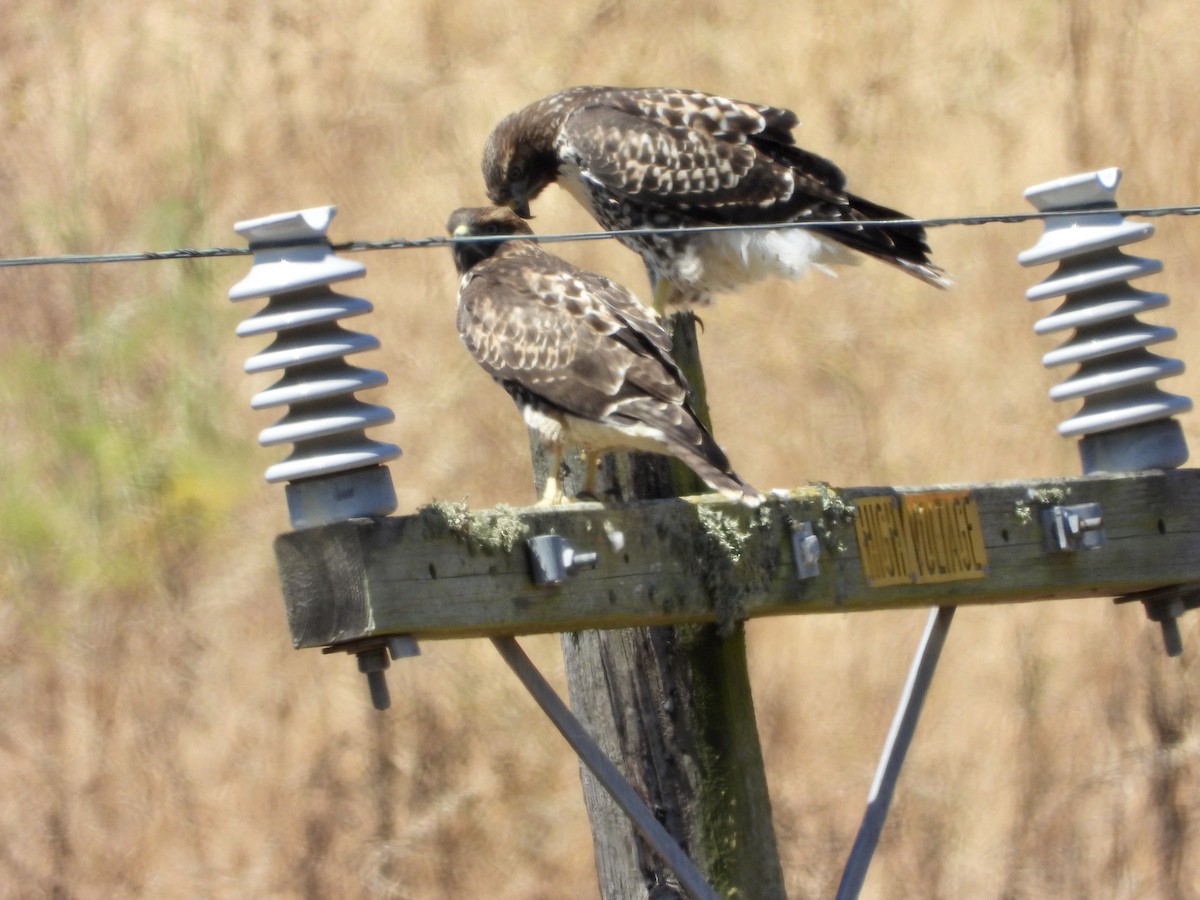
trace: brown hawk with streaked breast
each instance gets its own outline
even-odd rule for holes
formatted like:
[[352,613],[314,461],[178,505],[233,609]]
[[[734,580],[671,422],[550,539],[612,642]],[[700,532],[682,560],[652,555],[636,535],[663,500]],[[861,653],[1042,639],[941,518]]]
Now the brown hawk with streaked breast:
[[624,287],[600,275],[576,267],[525,238],[533,233],[527,223],[506,207],[456,209],[446,226],[453,237],[512,236],[510,240],[476,241],[456,240],[452,248],[460,279],[457,302],[457,325],[462,341],[479,364],[513,397],[527,425],[548,448],[553,463],[542,500],[549,503],[563,497],[558,476],[564,449],[575,446],[589,458],[585,491],[593,494],[595,455],[609,450],[634,450],[670,454],[685,463],[710,486],[729,498],[755,504],[761,496],[733,471],[726,456],[693,411],[686,379],[670,355],[671,341],[652,313]]
[[[819,219],[850,223],[909,218],[846,191],[844,173],[830,161],[797,147],[793,134],[798,118],[790,110],[681,89],[581,86],[562,90],[507,116],[491,131],[481,163],[489,198],[529,218],[529,204],[550,182],[560,182],[606,230],[780,224]],[[704,304],[716,294],[768,276],[796,277],[809,268],[858,262],[856,251],[889,263],[934,286],[945,289],[950,283],[941,269],[931,263],[923,227],[901,224],[888,226],[738,230],[690,234],[620,236],[620,240],[642,256],[655,283],[655,306]]]

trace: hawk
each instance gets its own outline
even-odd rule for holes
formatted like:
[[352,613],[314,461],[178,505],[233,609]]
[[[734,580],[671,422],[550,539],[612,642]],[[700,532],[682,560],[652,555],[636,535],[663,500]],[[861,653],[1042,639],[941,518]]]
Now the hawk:
[[[792,133],[799,121],[792,111],[684,89],[578,86],[552,94],[502,119],[487,139],[481,165],[489,198],[529,218],[529,204],[550,182],[560,182],[606,230],[788,223],[822,219],[848,223],[909,218],[846,191],[844,174],[834,163],[797,146]],[[643,257],[655,286],[655,308],[707,304],[714,293],[728,292],[767,276],[797,277],[811,266],[827,271],[830,264],[857,264],[858,252],[885,261],[940,289],[950,285],[943,271],[932,263],[922,227],[903,225],[720,231],[687,235],[620,236],[620,240]]]
[[585,491],[593,494],[596,455],[609,450],[633,450],[669,454],[681,460],[713,488],[729,498],[755,504],[761,496],[732,470],[728,459],[692,408],[688,382],[669,354],[672,341],[651,312],[624,287],[600,275],[576,267],[525,238],[533,233],[528,224],[507,207],[463,208],[451,214],[447,227],[453,237],[512,236],[511,240],[454,242],[453,254],[460,277],[457,302],[457,325],[462,341],[479,364],[512,396],[530,430],[544,443],[553,462],[541,502],[555,502],[563,498],[558,476],[565,448],[580,448],[588,461]]

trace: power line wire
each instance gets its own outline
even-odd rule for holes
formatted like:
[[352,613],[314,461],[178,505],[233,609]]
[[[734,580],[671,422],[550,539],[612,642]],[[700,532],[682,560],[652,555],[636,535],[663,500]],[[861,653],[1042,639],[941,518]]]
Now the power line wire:
[[169,260],[201,259],[249,255],[252,251],[247,248],[220,248],[194,249],[180,248],[163,251],[123,252],[96,254],[65,254],[59,255],[0,258],[0,268],[9,267],[47,265],[68,265]]
[[[1200,216],[1200,204],[1158,207],[1126,208],[1097,207],[1009,214],[857,221],[808,219],[795,222],[681,227],[654,227],[607,231],[552,233],[531,235],[527,238],[542,243],[575,242],[610,239],[625,236],[632,237],[691,233],[779,230],[791,228],[836,229],[847,228],[857,230],[888,227],[909,226],[931,229],[959,225],[1017,224],[1032,221],[1100,213],[1143,217]],[[217,247],[202,249],[181,248],[161,251],[124,252],[89,254],[67,254],[0,258],[0,268],[25,266],[68,265],[207,259],[251,255],[250,248]],[[378,241],[350,241],[331,244],[332,249],[339,252],[445,247],[460,243],[486,243],[513,239],[508,235],[481,235],[477,236],[432,236],[421,238],[397,238]]]

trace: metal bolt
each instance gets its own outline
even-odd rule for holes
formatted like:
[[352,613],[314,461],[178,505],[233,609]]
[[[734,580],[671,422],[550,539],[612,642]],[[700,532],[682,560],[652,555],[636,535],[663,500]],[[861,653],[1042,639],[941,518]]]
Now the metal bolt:
[[1159,622],[1162,632],[1165,652],[1170,657],[1179,657],[1182,653],[1182,639],[1177,620],[1187,610],[1181,599],[1160,604],[1156,607],[1147,606],[1146,611],[1150,620]]
[[1184,584],[1152,589],[1116,598],[1114,602],[1118,604],[1138,601],[1143,604],[1147,616],[1151,621],[1160,623],[1165,651],[1169,657],[1177,657],[1182,654],[1183,646],[1178,620],[1187,610],[1200,607],[1200,585],[1192,584]]
[[821,547],[819,538],[814,534],[811,523],[807,521],[794,524],[791,536],[791,549],[798,579],[807,579],[820,575],[819,560]]
[[390,666],[390,660],[420,656],[419,644],[411,635],[390,635],[383,637],[371,637],[358,639],[322,648],[325,654],[344,652],[356,654],[359,671],[366,675],[373,704],[377,710],[387,710],[390,706],[390,696],[384,673]]
[[1070,506],[1058,505],[1041,510],[1041,521],[1043,529],[1043,547],[1049,551],[1071,552],[1081,549],[1093,549],[1102,546],[1105,540],[1101,505],[1095,502]]
[[594,566],[598,559],[598,552],[576,552],[568,540],[558,535],[538,535],[526,540],[530,558],[531,576],[534,583],[550,585],[559,584],[566,580],[567,575],[585,566]]
[[384,672],[391,665],[386,645],[357,653],[359,671],[367,675],[368,684],[373,705],[378,710],[387,710],[390,706],[390,696]]

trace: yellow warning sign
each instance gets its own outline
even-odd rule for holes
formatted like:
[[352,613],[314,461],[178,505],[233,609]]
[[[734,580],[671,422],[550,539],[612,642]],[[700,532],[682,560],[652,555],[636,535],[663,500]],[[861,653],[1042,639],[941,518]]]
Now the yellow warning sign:
[[978,508],[969,491],[914,492],[856,498],[855,526],[863,573],[871,587],[917,583],[933,583],[982,578],[986,576],[987,560]]

